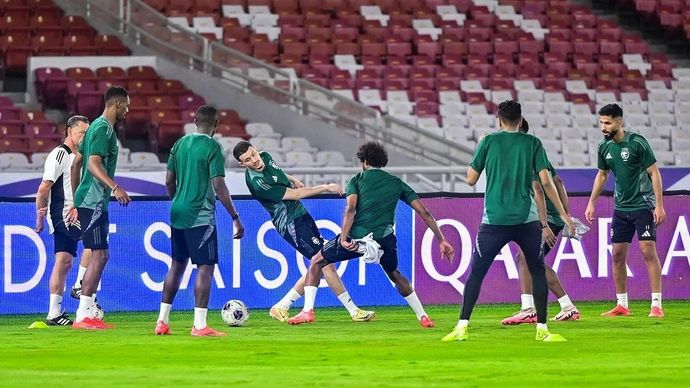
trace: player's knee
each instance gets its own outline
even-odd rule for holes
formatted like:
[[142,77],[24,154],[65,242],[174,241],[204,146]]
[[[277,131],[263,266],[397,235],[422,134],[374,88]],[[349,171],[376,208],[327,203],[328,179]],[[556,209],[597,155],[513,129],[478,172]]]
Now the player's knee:
[[322,270],[324,274],[324,275],[329,274],[333,274],[337,273],[336,268],[334,264],[329,264],[322,260],[318,262],[314,262],[313,264],[320,266],[322,266]]
[[657,260],[657,255],[655,243],[651,241],[641,241],[640,244],[641,253],[646,261],[650,261]]

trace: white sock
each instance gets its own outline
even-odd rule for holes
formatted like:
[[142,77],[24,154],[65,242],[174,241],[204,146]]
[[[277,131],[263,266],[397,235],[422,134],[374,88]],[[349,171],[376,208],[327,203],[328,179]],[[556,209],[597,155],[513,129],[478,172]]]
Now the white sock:
[[307,312],[313,310],[315,301],[316,295],[318,288],[314,286],[305,286],[304,289],[304,295],[305,299],[304,302],[303,311]]
[[560,298],[557,298],[561,308],[561,309],[565,309],[565,308],[573,306],[574,307],[568,295],[567,294]]
[[465,327],[468,327],[469,323],[469,320],[460,319],[457,324],[456,327],[457,329],[461,329]]
[[93,304],[93,297],[84,295],[82,294],[80,297],[79,307],[76,313],[76,322],[79,322],[86,318],[91,318],[91,307]]
[[347,309],[352,318],[353,317],[358,309],[358,308],[354,303],[351,298],[348,292],[346,291],[344,292],[338,296],[338,298],[346,309]]
[[547,324],[545,323],[537,323],[537,330],[547,330],[548,332]]
[[295,301],[299,299],[302,295],[297,292],[294,288],[291,288],[289,292],[278,302],[273,306],[278,307],[284,309],[289,309]]
[[162,303],[160,305],[160,311],[158,321],[162,321],[163,323],[168,324],[169,322],[169,315],[171,310],[172,304]]
[[419,299],[416,294],[417,293],[413,291],[411,294],[405,297],[404,298],[413,310],[416,315],[419,321],[422,317],[427,315]]
[[208,309],[206,308],[199,308],[195,307],[194,310],[194,327],[197,329],[202,329],[206,327],[207,325],[207,313]]
[[651,293],[652,303],[651,301],[651,306],[653,307],[657,307],[662,308],[662,294],[660,293]]
[[617,302],[617,304],[625,308],[628,308],[628,297],[627,293],[624,293],[620,294],[616,294]]
[[75,282],[73,287],[76,288],[80,288],[81,286],[81,282],[87,270],[87,267],[84,267],[80,265],[79,268],[78,275]]
[[57,317],[61,315],[61,306],[62,296],[57,294],[50,294],[50,300],[48,316],[47,318],[50,319]]
[[535,308],[534,299],[532,294],[521,294],[521,303],[522,305],[521,310],[524,310],[530,308]]

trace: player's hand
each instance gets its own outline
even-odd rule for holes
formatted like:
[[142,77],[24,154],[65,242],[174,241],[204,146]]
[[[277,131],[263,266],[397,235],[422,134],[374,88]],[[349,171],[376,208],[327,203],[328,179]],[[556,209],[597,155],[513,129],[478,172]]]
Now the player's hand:
[[68,226],[71,226],[76,224],[78,219],[78,212],[76,208],[72,207],[71,206],[68,210],[66,217],[65,222]]
[[294,189],[299,189],[305,187],[305,185],[298,179],[294,177],[293,176],[291,181]]
[[329,192],[334,193],[342,196],[344,193],[344,192],[341,186],[337,184],[332,183],[327,185],[326,185],[328,193]]
[[350,251],[356,251],[358,247],[358,244],[351,240],[347,240],[347,238],[345,237],[341,237],[339,241],[340,241],[341,246]]
[[439,248],[442,255],[445,258],[450,262],[452,263],[454,260],[454,249],[452,245],[446,240],[442,240],[439,244]]
[[575,236],[576,232],[576,227],[574,223],[570,217],[569,216],[567,217],[561,217],[561,218],[565,223],[569,231],[568,235],[571,236]]
[[657,226],[662,224],[665,220],[666,218],[666,214],[664,209],[663,206],[656,206],[654,210],[653,215],[654,221]]
[[548,245],[548,246],[552,248],[555,244],[557,240],[557,239],[555,235],[549,226],[545,226],[547,227],[542,228],[542,238]]
[[241,239],[244,235],[244,227],[239,218],[238,219],[233,221],[233,224],[235,232],[233,236],[233,239]]
[[120,205],[126,207],[131,201],[131,199],[128,194],[125,190],[118,186],[113,192],[113,194]]
[[594,204],[590,203],[589,202],[585,211],[585,217],[587,221],[591,224],[593,222],[595,215],[595,208]]
[[44,228],[44,217],[39,214],[37,214],[36,221],[36,225],[34,231],[38,233],[42,232],[42,231]]

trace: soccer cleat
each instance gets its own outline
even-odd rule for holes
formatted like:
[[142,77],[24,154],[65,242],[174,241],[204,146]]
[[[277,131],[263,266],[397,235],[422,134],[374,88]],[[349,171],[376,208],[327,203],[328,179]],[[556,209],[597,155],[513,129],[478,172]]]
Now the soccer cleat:
[[105,330],[111,328],[107,326],[101,321],[91,318],[84,318],[83,320],[78,322],[74,322],[72,326],[73,329],[84,330]]
[[313,309],[306,312],[302,311],[297,315],[293,317],[288,319],[288,323],[291,325],[297,325],[305,323],[313,323],[315,319],[314,309],[313,311]]
[[649,315],[649,317],[656,318],[661,318],[665,315],[661,307],[656,306],[652,306]]
[[601,316],[609,317],[622,316],[627,316],[631,315],[631,313],[629,309],[622,306],[621,305],[617,305],[616,307],[609,311],[602,313]]
[[73,287],[71,291],[70,296],[74,299],[75,299],[79,300],[81,295],[81,286],[79,287]]
[[554,334],[545,329],[537,329],[537,334],[536,332],[535,340],[539,341],[548,342],[563,342],[567,341],[562,335],[558,334]]
[[46,319],[46,324],[50,326],[70,326],[74,323],[73,322],[67,315],[63,310],[62,314],[56,317]]
[[501,324],[506,325],[517,325],[525,323],[530,324],[534,324],[537,320],[537,316],[535,308],[530,307],[526,309],[521,310],[512,316],[501,321]]
[[575,306],[571,306],[561,310],[553,319],[552,317],[552,321],[566,321],[570,320],[574,321],[579,320],[580,316],[579,312]]
[[429,317],[425,315],[421,317],[419,321],[421,326],[425,328],[431,328],[435,327],[435,325],[434,321],[429,318]]
[[166,324],[162,321],[158,321],[155,328],[154,333],[154,334],[159,335],[171,335],[172,333],[168,324]]
[[357,309],[357,310],[353,316],[352,315],[352,320],[356,322],[362,322],[369,321],[374,319],[376,315],[374,311],[370,311],[359,309]]
[[441,339],[442,342],[459,341],[464,341],[468,339],[468,326],[465,326],[461,328],[456,327],[452,331]]
[[218,337],[227,336],[227,333],[219,331],[218,331],[207,326],[206,327],[202,329],[198,329],[194,327],[192,328],[191,333],[192,336],[202,337],[203,336],[214,337]]
[[289,318],[288,311],[288,309],[282,308],[275,306],[273,306],[269,311],[269,315],[273,318],[281,322],[287,322]]
[[91,319],[100,323],[104,328],[109,329],[115,328],[115,325],[106,323],[102,319],[94,317],[95,318],[91,318]]

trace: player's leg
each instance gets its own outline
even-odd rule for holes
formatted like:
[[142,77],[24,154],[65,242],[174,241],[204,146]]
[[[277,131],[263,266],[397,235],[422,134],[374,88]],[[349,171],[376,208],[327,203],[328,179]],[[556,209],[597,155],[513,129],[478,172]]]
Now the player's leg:
[[614,210],[612,225],[611,239],[612,243],[612,273],[614,280],[616,292],[617,304],[612,310],[602,313],[601,316],[625,316],[630,315],[630,311],[628,307],[627,282],[627,270],[626,261],[630,243],[635,233],[635,226],[633,221],[630,217],[630,212],[623,212]]
[[[337,267],[333,264],[328,264],[323,267],[322,270],[323,275],[329,287],[346,309],[353,321],[369,321],[375,317],[375,312],[361,309],[355,304],[345,287],[340,276],[337,272]],[[311,260],[318,260],[322,259],[322,255],[320,251]]]
[[55,231],[54,235],[55,257],[55,262],[51,274],[49,283],[50,299],[49,309],[46,321],[47,325],[54,325],[67,326],[73,323],[67,316],[61,308],[61,304],[66,282],[67,275],[72,265],[73,258],[76,253],[77,242],[65,234],[59,231]]
[[81,283],[86,272],[90,261],[91,255],[91,249],[84,249],[81,256],[80,261],[77,277],[71,291],[70,296],[75,299],[79,299],[81,295],[82,287]]
[[656,247],[656,226],[653,219],[653,213],[648,210],[633,212],[636,229],[639,241],[639,246],[647,268],[650,288],[651,290],[651,306],[649,316],[659,318],[665,316],[662,307],[662,283],[661,266]]
[[190,255],[192,263],[197,265],[197,276],[194,290],[195,296],[194,323],[191,332],[191,336],[226,336],[227,333],[215,330],[208,326],[206,321],[208,309],[208,303],[210,296],[211,281],[218,259],[217,235],[215,225],[208,225],[184,230],[187,247],[190,247]]
[[518,269],[521,292],[521,308],[518,312],[511,316],[502,320],[501,323],[504,325],[516,325],[526,323],[536,323],[536,310],[534,304],[534,298],[532,292],[532,279],[526,262],[525,255],[519,247],[517,255],[518,261]]
[[[557,297],[561,310],[552,320],[556,321],[579,320],[580,314],[568,295],[558,275],[551,266],[545,265],[547,285],[549,290]],[[549,226],[556,237],[559,236],[564,227],[563,225],[557,225],[549,222]],[[543,249],[543,257],[546,258],[546,257],[553,247],[549,246],[548,243],[544,242]]]
[[470,318],[480,292],[483,280],[487,273],[495,257],[500,251],[511,239],[511,234],[508,227],[495,225],[481,224],[478,233],[474,251],[472,258],[472,268],[465,287],[460,318],[453,331],[442,338],[442,341],[461,341],[468,339],[468,327]]
[[171,266],[166,276],[163,288],[158,320],[155,328],[154,333],[158,335],[167,335],[171,334],[169,323],[169,316],[175,296],[179,289],[182,275],[183,275],[189,261],[190,254],[186,242],[184,230],[171,228],[171,253],[172,259]]

